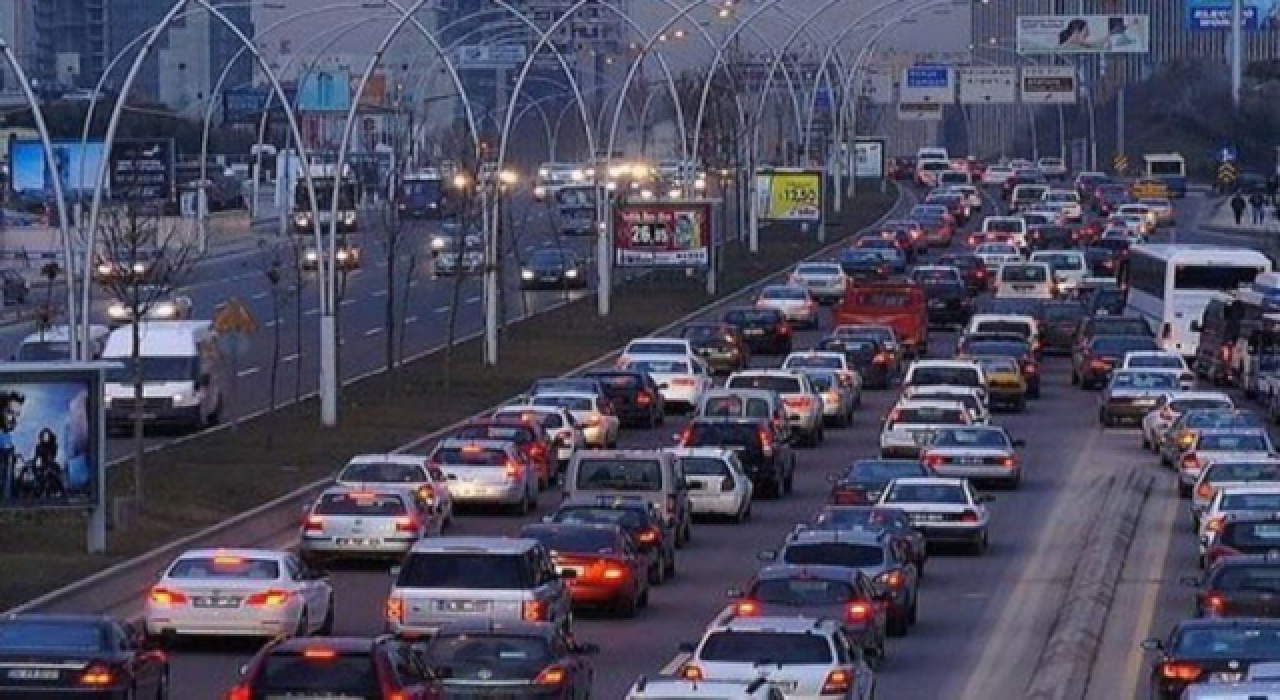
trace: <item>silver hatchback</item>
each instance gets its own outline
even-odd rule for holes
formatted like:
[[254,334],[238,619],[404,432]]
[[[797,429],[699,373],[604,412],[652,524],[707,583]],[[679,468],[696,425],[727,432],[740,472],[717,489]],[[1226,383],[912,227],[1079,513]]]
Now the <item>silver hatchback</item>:
[[341,559],[401,558],[419,539],[440,534],[442,522],[440,513],[410,488],[380,488],[365,490],[338,486],[324,490],[309,508],[302,524],[299,551],[300,558],[310,565]]

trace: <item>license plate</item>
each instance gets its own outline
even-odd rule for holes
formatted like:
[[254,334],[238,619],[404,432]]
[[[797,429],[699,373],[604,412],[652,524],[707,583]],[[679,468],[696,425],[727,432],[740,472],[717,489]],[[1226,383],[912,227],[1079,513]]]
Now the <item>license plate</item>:
[[798,681],[771,681],[768,685],[782,692],[787,693],[794,692],[798,686]]
[[557,278],[553,276],[545,276],[541,278],[541,281],[546,282],[553,282],[557,281]]
[[959,460],[960,463],[964,465],[979,465],[983,464],[983,459],[979,457],[964,457]]
[[912,522],[938,522],[942,521],[943,515],[936,513],[922,513],[918,514],[912,514],[910,518]]
[[236,597],[197,597],[193,599],[193,606],[203,608],[235,608],[240,606],[240,598]]
[[743,331],[744,335],[753,336],[758,336],[764,334],[764,330],[756,328],[748,328]]
[[7,674],[8,678],[16,680],[32,681],[45,680],[55,680],[59,679],[60,675],[59,671],[52,669],[10,669]]
[[938,300],[932,300],[928,302],[928,308],[941,308],[945,307],[945,302]]
[[473,613],[487,611],[488,607],[488,603],[483,601],[442,601],[439,605],[440,609],[447,612],[460,613]]
[[371,538],[340,538],[335,540],[336,544],[339,546],[376,546],[380,544],[380,540]]
[[1239,672],[1219,672],[1211,674],[1210,682],[1217,683],[1235,683],[1240,681],[1243,677],[1243,673]]
[[581,567],[561,567],[559,571],[563,574],[570,573],[575,576],[581,576],[584,571]]
[[1023,285],[1015,284],[1011,287],[1017,291],[1031,291],[1034,287],[1031,285]]

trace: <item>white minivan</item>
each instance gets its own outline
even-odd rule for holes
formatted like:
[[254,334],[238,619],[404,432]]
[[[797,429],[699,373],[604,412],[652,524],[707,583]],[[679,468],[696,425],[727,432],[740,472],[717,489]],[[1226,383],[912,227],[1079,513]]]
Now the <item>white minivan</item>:
[[1053,299],[1057,290],[1052,269],[1047,262],[1023,262],[1021,263],[1007,263],[1000,266],[998,274],[995,296],[999,298],[1016,298]]
[[152,321],[139,324],[139,365],[143,381],[141,405],[135,406],[132,359],[133,353],[133,326],[117,328],[109,335],[101,360],[119,363],[119,368],[108,370],[104,389],[108,431],[128,430],[138,410],[147,426],[176,426],[195,430],[218,423],[224,407],[227,370],[218,341],[218,336],[210,321]]

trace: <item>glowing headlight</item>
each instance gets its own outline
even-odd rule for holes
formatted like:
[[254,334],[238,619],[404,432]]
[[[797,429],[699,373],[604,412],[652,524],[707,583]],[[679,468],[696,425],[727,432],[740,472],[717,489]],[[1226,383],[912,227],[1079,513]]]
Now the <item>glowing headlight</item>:
[[98,274],[105,276],[112,274],[112,266],[106,263],[98,265],[97,270]]
[[578,277],[578,270],[572,268],[565,271],[565,277],[572,279]]
[[678,188],[674,188],[668,191],[667,196],[672,199],[677,199],[681,197],[681,192]]
[[442,237],[436,237],[431,240],[431,248],[438,251],[447,248],[447,240]]
[[356,224],[356,214],[353,212],[344,215],[343,220],[343,224],[350,226]]
[[132,271],[136,274],[141,274],[147,271],[147,264],[140,262],[134,262],[131,267]]
[[121,304],[114,304],[108,307],[107,312],[108,316],[113,319],[124,319],[128,318],[129,314],[128,310]]
[[177,308],[175,304],[166,302],[156,306],[153,312],[154,316],[162,318],[169,318],[177,315]]
[[314,262],[318,261],[319,256],[317,251],[313,250],[307,250],[304,256],[306,261],[310,262]]
[[534,196],[539,199],[545,197],[546,193],[545,187],[539,186],[534,187]]
[[345,249],[339,249],[336,253],[336,257],[338,261],[346,261],[351,255],[349,251]]
[[528,269],[521,270],[521,278],[524,280],[530,280],[534,279],[534,275],[533,271]]
[[694,184],[695,189],[700,190],[705,190],[707,186],[706,180],[702,179],[697,179]]

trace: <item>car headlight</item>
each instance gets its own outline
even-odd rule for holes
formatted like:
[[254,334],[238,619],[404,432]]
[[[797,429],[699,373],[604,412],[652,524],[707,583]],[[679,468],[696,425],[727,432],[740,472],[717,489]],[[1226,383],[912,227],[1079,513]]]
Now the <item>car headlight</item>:
[[105,276],[112,274],[112,266],[106,263],[98,265],[97,270],[98,274]]
[[344,225],[353,226],[356,222],[356,218],[357,218],[355,213],[348,213],[344,215],[343,220]]
[[526,269],[521,270],[521,278],[525,280],[532,280],[535,276],[532,270]]
[[345,261],[351,257],[351,255],[349,251],[345,249],[339,249],[336,253],[336,257],[338,261]]
[[156,306],[153,311],[153,315],[162,318],[169,318],[177,315],[177,308],[175,304],[166,302]]
[[438,251],[442,250],[447,247],[447,241],[442,237],[436,237],[431,240],[431,249]]
[[313,250],[307,250],[304,256],[306,261],[310,262],[314,262],[318,261],[319,256],[317,251]]
[[107,312],[108,316],[113,319],[124,319],[128,318],[129,314],[128,310],[122,305],[118,304],[114,304],[108,307]]
[[147,264],[140,262],[134,262],[131,266],[132,271],[136,274],[141,274],[147,272]]
[[303,226],[309,225],[311,217],[309,213],[299,213],[295,215],[294,220],[296,225]]
[[535,198],[542,198],[546,196],[546,191],[544,187],[540,186],[536,186],[533,191]]
[[573,268],[572,268],[565,271],[565,276],[568,278],[578,278],[578,270]]

